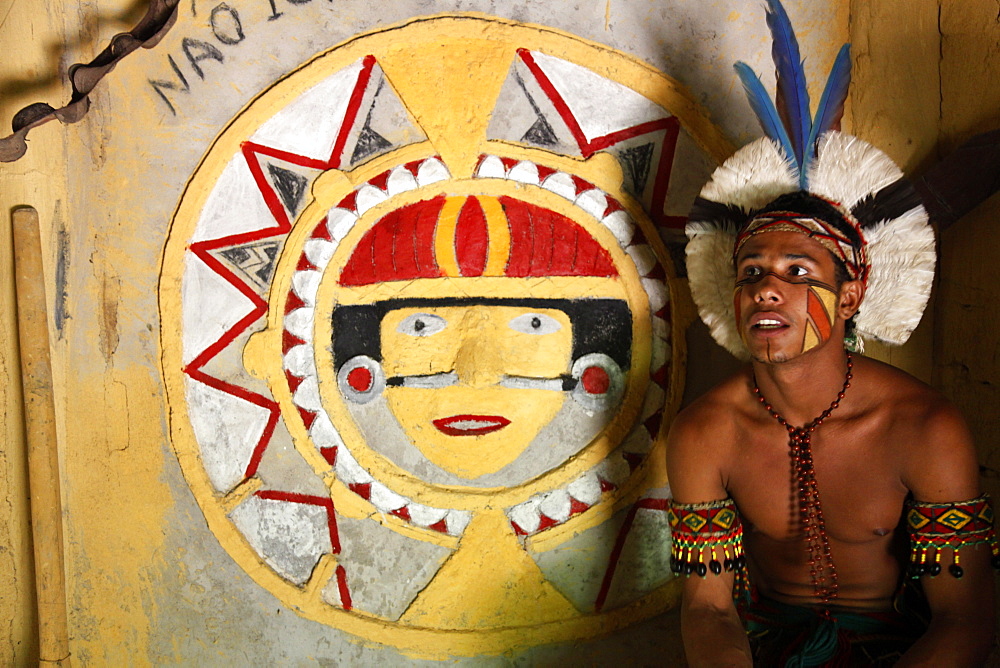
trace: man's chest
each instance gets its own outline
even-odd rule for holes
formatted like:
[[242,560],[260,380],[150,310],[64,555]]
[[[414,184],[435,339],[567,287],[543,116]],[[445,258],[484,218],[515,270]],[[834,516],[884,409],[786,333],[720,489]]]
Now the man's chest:
[[[811,448],[815,475],[827,531],[831,538],[845,542],[867,542],[894,531],[899,523],[907,491],[899,476],[900,444],[883,434],[848,435],[841,429],[832,429],[826,434],[813,434]],[[755,434],[746,436],[737,448],[737,456],[728,471],[726,485],[750,530],[763,533],[775,540],[793,540],[801,535],[799,488],[801,484],[799,471],[795,470],[787,435]]]

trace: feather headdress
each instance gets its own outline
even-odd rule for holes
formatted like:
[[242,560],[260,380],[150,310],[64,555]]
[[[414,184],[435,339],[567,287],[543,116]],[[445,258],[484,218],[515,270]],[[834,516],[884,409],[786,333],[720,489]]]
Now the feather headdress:
[[811,109],[799,47],[788,17],[779,0],[767,0],[767,22],[773,38],[772,57],[776,68],[777,94],[773,103],[758,76],[745,62],[734,65],[766,136],[742,148],[718,168],[694,204],[686,230],[689,241],[686,249],[689,284],[700,314],[718,343],[740,358],[748,356],[736,326],[732,296],[736,278],[732,254],[738,238],[757,218],[776,211],[805,218],[820,215],[824,224],[839,231],[857,263],[847,262],[850,277],[867,282],[866,296],[855,320],[855,334],[893,344],[904,343],[919,322],[930,292],[935,264],[934,234],[918,194],[890,158],[870,144],[838,131],[850,82],[850,45],[841,47],[814,116]]

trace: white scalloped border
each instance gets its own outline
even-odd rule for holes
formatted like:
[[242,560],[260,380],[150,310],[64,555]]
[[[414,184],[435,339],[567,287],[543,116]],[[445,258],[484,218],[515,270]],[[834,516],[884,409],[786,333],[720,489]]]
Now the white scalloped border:
[[[652,448],[653,433],[644,425],[664,410],[666,392],[652,377],[667,372],[670,362],[670,322],[659,314],[670,301],[665,280],[648,276],[659,266],[653,249],[636,232],[636,222],[612,196],[569,173],[542,168],[529,161],[503,160],[499,156],[482,155],[474,177],[509,180],[539,186],[568,200],[604,225],[613,235],[635,266],[650,304],[654,342],[651,360],[651,378],[636,427],[610,455],[565,487],[532,496],[527,500],[505,510],[515,530],[522,535],[531,535],[557,525],[599,502],[604,494],[621,486]],[[292,291],[304,305],[284,315],[283,330],[306,343],[290,347],[283,355],[283,369],[298,381],[291,398],[298,409],[314,416],[307,432],[318,449],[336,448],[334,470],[338,478],[382,512],[392,514],[419,526],[459,537],[471,519],[471,512],[424,506],[387,488],[357,463],[324,409],[319,396],[318,375],[313,350],[316,296],[322,275],[339,244],[367,210],[399,194],[451,178],[446,167],[437,157],[397,166],[358,186],[353,192],[353,208],[333,207],[324,220],[325,236],[319,225],[303,246],[297,267],[303,258],[316,269],[301,269],[292,274]],[[384,179],[385,188],[374,185]],[[340,204],[352,201],[349,195]]]

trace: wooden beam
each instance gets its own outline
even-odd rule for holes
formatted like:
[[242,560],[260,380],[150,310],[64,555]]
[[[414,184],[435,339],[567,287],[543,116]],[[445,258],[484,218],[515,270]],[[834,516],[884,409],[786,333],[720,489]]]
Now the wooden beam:
[[18,207],[13,212],[15,283],[17,298],[18,327],[28,460],[29,485],[39,627],[40,664],[69,665],[69,646],[63,549],[62,510],[54,399],[49,348],[48,325],[38,214],[33,207]]

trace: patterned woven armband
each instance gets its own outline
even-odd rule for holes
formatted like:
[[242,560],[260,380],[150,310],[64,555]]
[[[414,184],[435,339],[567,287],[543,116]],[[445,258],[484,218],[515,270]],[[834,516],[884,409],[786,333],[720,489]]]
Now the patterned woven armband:
[[935,576],[941,573],[942,549],[951,548],[954,562],[947,569],[954,578],[962,578],[964,571],[960,564],[959,550],[965,547],[988,543],[992,552],[992,563],[995,568],[1000,568],[1000,552],[994,527],[994,515],[988,495],[984,494],[972,500],[954,503],[928,503],[913,501],[908,502],[906,513],[907,527],[911,542],[911,553],[908,571],[911,578],[918,578],[923,575]]
[[693,504],[680,504],[670,501],[668,516],[672,535],[671,558],[671,570],[677,574],[706,576],[709,571],[717,575],[725,571],[743,571],[745,567],[742,542],[742,525],[734,502],[730,498],[707,503]]

